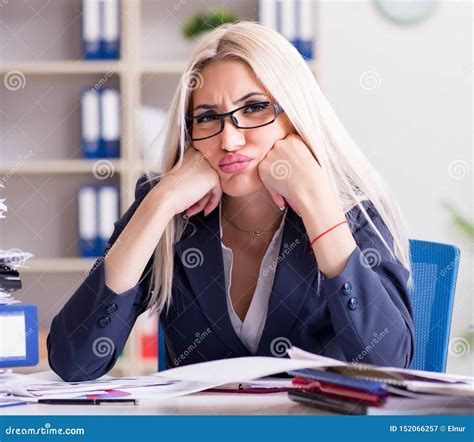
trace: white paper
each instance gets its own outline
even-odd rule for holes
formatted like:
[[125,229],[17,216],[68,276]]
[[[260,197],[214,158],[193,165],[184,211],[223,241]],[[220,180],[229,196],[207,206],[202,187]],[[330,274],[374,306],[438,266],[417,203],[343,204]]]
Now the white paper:
[[297,360],[285,358],[251,356],[212,361],[188,365],[167,370],[160,372],[160,375],[166,378],[207,383],[215,383],[218,385],[234,382],[242,382],[254,380],[263,377],[299,369],[308,368],[318,368],[326,365],[317,361],[309,360]]

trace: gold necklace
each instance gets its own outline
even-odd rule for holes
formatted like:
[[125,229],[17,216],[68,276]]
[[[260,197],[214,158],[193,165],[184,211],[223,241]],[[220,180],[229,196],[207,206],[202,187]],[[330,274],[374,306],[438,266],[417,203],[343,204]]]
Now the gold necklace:
[[222,213],[222,215],[225,219],[227,221],[234,227],[238,230],[242,232],[247,233],[253,236],[259,236],[265,233],[272,233],[273,231],[272,229],[268,230],[246,230],[242,229],[237,226],[229,219],[224,215]]

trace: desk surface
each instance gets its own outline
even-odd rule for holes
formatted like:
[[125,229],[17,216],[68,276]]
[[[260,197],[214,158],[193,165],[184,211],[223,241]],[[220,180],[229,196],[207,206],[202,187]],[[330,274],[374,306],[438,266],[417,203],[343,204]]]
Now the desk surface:
[[330,412],[302,405],[290,400],[285,392],[260,394],[237,393],[239,394],[201,392],[185,396],[158,400],[150,399],[140,399],[138,405],[109,405],[89,406],[33,404],[0,408],[0,415],[118,415],[122,414],[145,415],[334,415]]

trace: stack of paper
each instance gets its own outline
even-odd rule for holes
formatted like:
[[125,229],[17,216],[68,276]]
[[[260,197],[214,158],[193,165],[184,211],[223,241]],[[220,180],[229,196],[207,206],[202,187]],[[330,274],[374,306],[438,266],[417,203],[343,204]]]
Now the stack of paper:
[[125,396],[129,395],[135,398],[159,398],[179,396],[207,389],[215,385],[205,383],[181,381],[176,381],[168,379],[163,379],[158,375],[130,377],[118,377],[104,376],[94,381],[74,382],[64,382],[52,371],[42,372],[42,373],[27,375],[17,375],[11,374],[0,377],[0,405],[4,401],[14,399],[30,402],[36,402],[40,399],[62,399],[81,398],[92,395],[103,397],[109,397]]
[[0,305],[7,305],[21,302],[14,299],[11,293],[20,289],[21,289],[21,282],[19,272],[15,269],[18,267],[22,267],[25,260],[33,256],[31,253],[20,252],[14,251],[0,250]]

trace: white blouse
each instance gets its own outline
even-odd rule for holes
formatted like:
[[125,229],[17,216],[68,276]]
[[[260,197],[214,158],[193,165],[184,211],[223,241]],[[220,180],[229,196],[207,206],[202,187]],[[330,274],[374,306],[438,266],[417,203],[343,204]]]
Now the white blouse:
[[268,304],[273,284],[277,262],[278,255],[281,245],[284,223],[286,215],[288,209],[285,210],[281,223],[273,237],[262,260],[260,268],[259,275],[255,291],[243,323],[236,313],[233,307],[230,292],[233,257],[232,249],[226,246],[222,241],[221,203],[219,203],[219,212],[220,234],[222,247],[225,277],[226,299],[231,322],[236,333],[244,344],[252,354],[256,353],[266,320],[268,309]]

